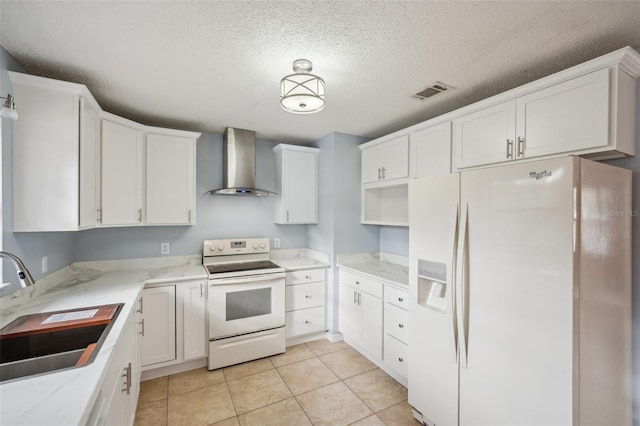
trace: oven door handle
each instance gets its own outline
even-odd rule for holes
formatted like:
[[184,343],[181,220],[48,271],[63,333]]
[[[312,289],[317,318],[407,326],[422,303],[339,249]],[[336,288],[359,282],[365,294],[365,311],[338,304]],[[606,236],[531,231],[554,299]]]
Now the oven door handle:
[[272,281],[285,278],[286,274],[284,272],[280,273],[272,273],[264,275],[255,275],[243,277],[233,277],[217,279],[209,279],[209,286],[221,285],[238,284],[242,284],[256,282],[263,282]]

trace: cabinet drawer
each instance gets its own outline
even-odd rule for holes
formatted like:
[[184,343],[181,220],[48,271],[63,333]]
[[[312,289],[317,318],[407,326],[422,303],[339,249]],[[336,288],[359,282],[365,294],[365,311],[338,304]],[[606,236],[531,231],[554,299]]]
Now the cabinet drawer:
[[403,309],[401,309],[389,303],[385,303],[384,324],[385,333],[390,335],[405,343],[408,343],[409,329],[409,312]]
[[388,335],[385,335],[384,342],[384,362],[391,368],[399,373],[402,377],[407,378],[408,374],[408,345],[403,343]]
[[286,285],[298,284],[305,283],[325,281],[325,269],[313,269],[309,270],[293,271],[286,273]]
[[315,283],[286,286],[286,311],[290,311],[295,310],[316,307],[325,305],[325,282],[319,282]]
[[385,290],[384,301],[399,307],[406,310],[409,310],[408,296],[408,292],[400,290],[396,288],[389,286],[385,286]]
[[351,272],[341,271],[340,274],[340,283],[348,285],[359,290],[370,294],[376,297],[381,298],[383,297],[383,284],[374,280],[358,275],[350,273]]
[[320,331],[326,330],[325,321],[325,310],[324,305],[320,307],[312,308],[288,312],[286,314],[286,336],[287,338]]

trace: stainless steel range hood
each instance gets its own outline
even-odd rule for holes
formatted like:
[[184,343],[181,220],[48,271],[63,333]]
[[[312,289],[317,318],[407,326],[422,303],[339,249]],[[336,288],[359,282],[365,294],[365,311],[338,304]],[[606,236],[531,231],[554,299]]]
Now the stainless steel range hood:
[[224,133],[223,148],[223,188],[210,191],[211,193],[220,195],[263,196],[278,195],[270,191],[255,188],[256,164],[255,146],[256,140],[254,131],[231,128],[226,128]]

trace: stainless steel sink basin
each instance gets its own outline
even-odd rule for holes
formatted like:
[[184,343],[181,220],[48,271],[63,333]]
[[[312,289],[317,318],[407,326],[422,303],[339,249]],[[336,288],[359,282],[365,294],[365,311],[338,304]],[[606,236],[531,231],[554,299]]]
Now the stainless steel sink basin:
[[46,331],[12,337],[7,337],[0,339],[0,382],[72,368],[81,367],[90,363],[94,360],[120,310],[120,305],[109,323],[105,324],[78,326],[71,328],[52,331]]
[[33,375],[75,367],[78,362],[85,351],[85,348],[72,351],[64,352],[11,362],[0,364],[0,382]]

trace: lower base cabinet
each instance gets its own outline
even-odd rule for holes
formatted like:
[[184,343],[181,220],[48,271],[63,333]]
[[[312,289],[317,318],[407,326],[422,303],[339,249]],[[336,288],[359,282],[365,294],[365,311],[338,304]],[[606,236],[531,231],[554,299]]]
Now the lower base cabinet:
[[406,386],[408,373],[408,339],[409,331],[408,292],[382,280],[378,281],[351,271],[341,270],[339,275],[340,279],[340,299],[339,304],[340,324],[340,331],[344,337],[345,341],[364,354],[399,381]]
[[285,280],[286,286],[285,306],[286,336],[287,339],[305,335],[326,330],[326,269],[314,269],[307,270],[287,272]]
[[205,280],[195,280],[191,281],[177,282],[173,284],[144,288],[140,305],[141,315],[140,329],[141,337],[141,362],[145,370],[167,366],[207,356],[208,340],[206,334],[206,292],[207,288]]
[[140,371],[138,336],[135,330],[136,317],[133,313],[127,322],[121,343],[117,345],[118,351],[110,368],[101,392],[103,396],[101,400],[103,407],[95,424],[99,426],[133,426],[139,393]]

